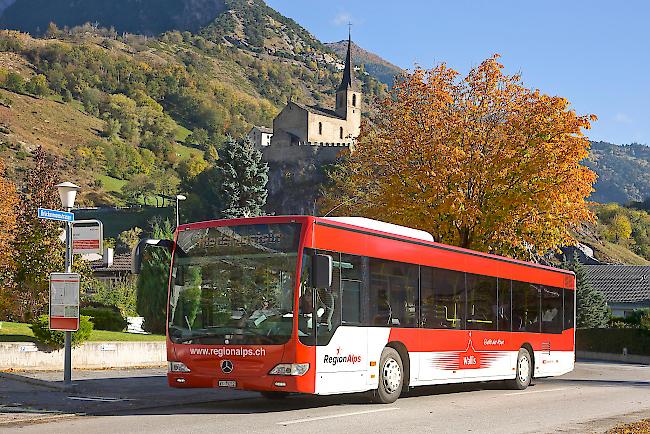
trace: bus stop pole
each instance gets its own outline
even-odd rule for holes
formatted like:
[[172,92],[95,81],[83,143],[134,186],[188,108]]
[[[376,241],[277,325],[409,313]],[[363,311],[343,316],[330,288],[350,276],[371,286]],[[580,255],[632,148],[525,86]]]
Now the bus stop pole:
[[[68,386],[71,385],[71,348],[72,332],[66,330],[65,335],[64,358],[64,385]],[[66,239],[65,262],[65,273],[71,273],[72,263],[73,258],[72,255],[72,222],[66,222]],[[72,208],[66,208],[66,211],[70,212]]]

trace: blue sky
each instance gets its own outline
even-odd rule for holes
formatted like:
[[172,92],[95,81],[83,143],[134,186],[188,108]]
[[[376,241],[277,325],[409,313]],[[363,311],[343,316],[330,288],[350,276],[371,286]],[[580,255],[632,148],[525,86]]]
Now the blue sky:
[[412,68],[416,63],[426,68],[442,62],[463,73],[494,53],[499,53],[508,73],[521,72],[526,85],[552,95],[567,97],[578,114],[596,114],[599,119],[587,134],[593,140],[602,140],[620,144],[635,142],[650,144],[650,1],[635,0],[615,1],[552,0],[538,1],[403,0],[399,2],[384,0],[267,0],[267,4],[301,24],[322,41],[337,41],[347,37],[347,22],[353,22],[352,37],[359,45],[404,68]]

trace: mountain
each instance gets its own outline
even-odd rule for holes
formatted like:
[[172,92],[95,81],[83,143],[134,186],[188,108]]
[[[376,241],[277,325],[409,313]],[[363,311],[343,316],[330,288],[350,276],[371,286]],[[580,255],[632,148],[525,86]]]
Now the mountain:
[[[27,29],[15,18],[30,4],[34,14],[24,16],[33,24],[46,22],[50,3],[60,8],[56,28],[52,26],[44,37],[9,30],[0,32],[0,152],[10,177],[19,183],[23,173],[30,165],[32,152],[40,145],[50,154],[58,157],[63,167],[83,189],[82,203],[100,205],[160,204],[161,193],[169,195],[214,160],[214,154],[228,135],[239,136],[248,132],[253,125],[270,126],[274,117],[290,98],[299,103],[334,106],[334,95],[343,74],[337,69],[338,57],[299,24],[268,7],[262,0],[173,0],[174,4],[164,12],[153,10],[149,21],[141,17],[153,0],[116,0],[112,2],[95,0],[18,0],[1,15],[6,27]],[[373,115],[373,101],[386,95],[387,86],[359,70],[356,74],[363,87],[364,115]],[[210,15],[210,20],[196,31],[168,30],[156,36],[144,36],[181,23],[188,28],[200,27]],[[108,17],[101,25],[85,23],[88,18]],[[122,13],[127,6],[134,8],[130,17]],[[179,17],[195,6],[194,15]]]
[[[114,27],[119,33],[126,32],[153,35],[169,30],[183,30],[196,31],[213,20],[227,9],[227,0],[114,0],[110,1],[100,0],[0,0],[0,27],[19,30],[35,34],[40,34],[46,31],[50,22],[54,22],[60,27],[73,27],[89,22],[107,28]],[[3,2],[6,6],[2,12]]]
[[[363,65],[366,72],[388,86],[392,86],[394,81],[395,76],[400,74],[404,71],[397,66],[389,62],[377,55],[364,49],[353,43],[352,48],[352,52],[353,60],[355,65]],[[345,58],[347,47],[347,40],[342,40],[338,42],[328,43],[324,44],[332,50],[341,58]]]
[[592,146],[589,159],[584,163],[598,174],[598,179],[595,185],[595,192],[591,195],[591,200],[602,203],[616,202],[622,204],[633,201],[641,202],[650,197],[650,146],[640,144],[618,145],[605,142],[592,142]]

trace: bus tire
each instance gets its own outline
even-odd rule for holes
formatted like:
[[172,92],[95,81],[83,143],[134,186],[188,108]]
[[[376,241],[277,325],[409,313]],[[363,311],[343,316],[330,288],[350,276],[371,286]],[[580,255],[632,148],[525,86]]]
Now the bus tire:
[[512,380],[508,380],[507,384],[509,388],[516,390],[524,390],[531,384],[533,372],[533,363],[531,353],[525,348],[520,348],[518,353],[516,367],[516,377]]
[[274,391],[263,391],[261,392],[260,392],[263,397],[270,400],[281,400],[287,397],[289,394],[288,392]]
[[397,351],[387,346],[382,352],[379,365],[379,382],[378,389],[375,390],[372,397],[374,402],[378,403],[387,404],[395,402],[402,392],[404,379],[404,371],[402,359]]

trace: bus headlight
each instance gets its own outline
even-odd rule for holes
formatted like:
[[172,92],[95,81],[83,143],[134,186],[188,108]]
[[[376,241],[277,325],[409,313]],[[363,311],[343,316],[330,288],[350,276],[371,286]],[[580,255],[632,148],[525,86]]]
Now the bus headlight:
[[279,364],[274,367],[269,373],[269,375],[299,376],[303,375],[308,372],[309,367],[309,363],[302,364]]
[[168,371],[171,372],[180,372],[184,373],[191,372],[191,371],[184,363],[180,362],[168,362]]

